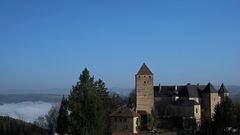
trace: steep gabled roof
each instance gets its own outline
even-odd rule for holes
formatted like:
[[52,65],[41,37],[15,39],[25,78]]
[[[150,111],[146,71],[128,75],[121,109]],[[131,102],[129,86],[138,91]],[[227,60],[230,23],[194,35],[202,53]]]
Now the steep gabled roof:
[[199,87],[198,89],[197,85],[188,85],[186,86],[188,93],[188,97],[199,97]]
[[219,93],[229,93],[227,89],[226,88],[223,83],[222,84],[218,92]]
[[153,75],[153,74],[144,62],[137,74],[138,75]]
[[218,93],[210,82],[209,82],[207,86],[205,87],[204,92],[209,93]]
[[140,116],[140,115],[129,108],[122,108],[124,109],[119,109],[113,112],[110,116],[117,117],[136,117]]

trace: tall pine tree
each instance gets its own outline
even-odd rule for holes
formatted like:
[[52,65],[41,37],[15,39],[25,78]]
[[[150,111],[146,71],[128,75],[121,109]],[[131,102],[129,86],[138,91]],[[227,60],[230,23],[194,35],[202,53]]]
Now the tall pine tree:
[[112,110],[111,111],[111,107],[110,103],[111,104],[108,90],[105,86],[105,83],[100,79],[95,82],[96,86],[96,92],[100,99],[101,99],[104,109],[104,118],[105,120],[103,124],[102,125],[104,129],[105,135],[111,135],[110,121],[110,117],[109,116]]
[[213,133],[216,134],[232,134],[228,130],[229,127],[234,127],[234,106],[231,100],[232,99],[226,98],[226,100],[225,100],[219,104],[215,107],[215,113],[213,117],[212,127],[213,129]]
[[62,98],[61,105],[59,110],[59,114],[57,120],[57,130],[56,128],[57,133],[60,133],[58,134],[63,135],[68,134],[68,103],[67,99],[65,99],[64,95]]
[[105,135],[105,128],[103,125],[105,121],[105,113],[103,108],[102,101],[98,95],[97,94],[96,89],[96,85],[93,77],[90,77],[89,71],[85,68],[80,76],[79,80],[75,86],[73,86],[70,94],[69,97],[70,122],[69,124],[70,134],[75,135]]

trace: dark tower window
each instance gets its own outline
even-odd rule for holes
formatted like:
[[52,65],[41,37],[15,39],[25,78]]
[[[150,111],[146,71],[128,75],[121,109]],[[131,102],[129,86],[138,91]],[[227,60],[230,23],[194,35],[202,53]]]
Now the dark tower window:
[[128,129],[127,125],[125,128]]
[[148,77],[151,78],[151,76]]
[[138,78],[142,77],[140,76],[139,74]]
[[117,125],[116,124],[115,129],[117,129]]
[[144,81],[144,84],[146,84],[146,81]]
[[145,75],[144,78],[146,77]]
[[125,122],[127,122],[127,118],[125,118]]

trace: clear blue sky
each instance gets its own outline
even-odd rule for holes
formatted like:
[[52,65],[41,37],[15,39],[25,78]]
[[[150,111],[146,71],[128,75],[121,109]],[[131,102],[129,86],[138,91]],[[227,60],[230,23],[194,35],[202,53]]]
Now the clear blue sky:
[[0,0],[0,89],[37,89],[68,88],[75,83],[84,67],[87,67],[96,78],[101,78],[106,82],[108,87],[118,87],[125,88],[134,87],[134,76],[144,61],[155,74],[155,84],[161,83],[166,84],[206,83],[210,81],[217,85],[223,82],[229,85],[231,84],[240,85],[240,4],[239,0],[196,1],[192,0],[187,1],[183,0],[102,0],[74,1],[46,0],[32,1],[18,0],[14,1],[10,0]]

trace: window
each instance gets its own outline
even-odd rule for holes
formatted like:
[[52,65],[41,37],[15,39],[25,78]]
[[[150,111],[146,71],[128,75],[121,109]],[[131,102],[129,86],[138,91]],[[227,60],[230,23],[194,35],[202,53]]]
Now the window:
[[115,129],[117,129],[117,125],[116,124]]
[[151,78],[151,76],[148,77]]
[[146,77],[145,75],[144,78]]
[[196,108],[196,113],[198,113],[198,108]]
[[144,84],[146,84],[146,81],[144,81]]
[[117,122],[117,118],[115,118],[115,122]]
[[119,121],[121,122],[122,120],[120,117]]
[[127,122],[127,118],[125,118],[125,122]]
[[128,129],[127,124],[125,128],[126,129]]
[[139,74],[138,78],[142,77],[140,76]]

